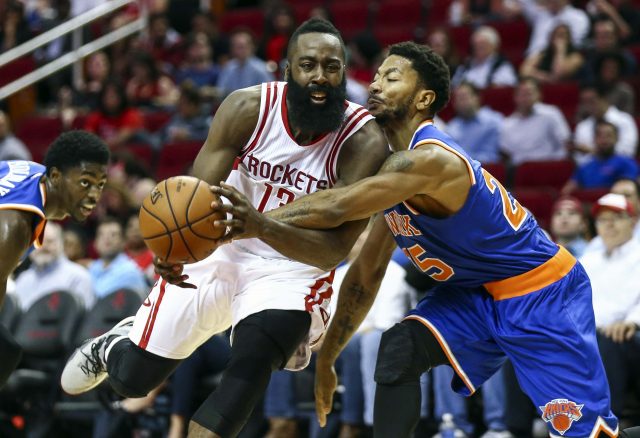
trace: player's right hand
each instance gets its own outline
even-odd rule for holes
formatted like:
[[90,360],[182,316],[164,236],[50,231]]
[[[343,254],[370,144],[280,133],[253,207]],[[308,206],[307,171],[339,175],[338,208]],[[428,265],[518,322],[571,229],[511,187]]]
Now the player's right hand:
[[185,282],[189,278],[187,275],[183,275],[183,264],[177,264],[167,263],[155,255],[153,261],[155,273],[161,276],[167,282],[182,288],[191,288],[196,289],[195,285]]
[[315,388],[315,400],[317,418],[320,426],[323,427],[326,425],[326,417],[331,412],[333,403],[333,398],[337,385],[337,375],[332,364],[322,363],[318,360],[316,363]]

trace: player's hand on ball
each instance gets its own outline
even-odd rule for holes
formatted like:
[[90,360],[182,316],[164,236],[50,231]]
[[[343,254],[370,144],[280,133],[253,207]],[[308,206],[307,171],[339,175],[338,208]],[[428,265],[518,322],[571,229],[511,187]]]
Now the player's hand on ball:
[[333,398],[337,385],[337,376],[333,365],[322,363],[318,360],[316,363],[315,386],[315,401],[317,418],[320,426],[323,427],[326,425],[326,417],[331,412],[333,403]]
[[230,214],[231,218],[215,221],[215,226],[227,226],[228,232],[219,240],[219,244],[227,243],[233,240],[251,238],[259,236],[265,218],[251,203],[246,196],[239,192],[236,188],[221,181],[220,186],[211,186],[211,190],[215,193],[228,199],[232,204],[222,204],[218,202],[213,202],[211,207],[215,210]]
[[169,283],[184,288],[191,288],[196,289],[195,285],[185,282],[189,278],[187,275],[183,275],[183,264],[174,264],[165,262],[156,255],[153,260],[155,271],[160,276]]

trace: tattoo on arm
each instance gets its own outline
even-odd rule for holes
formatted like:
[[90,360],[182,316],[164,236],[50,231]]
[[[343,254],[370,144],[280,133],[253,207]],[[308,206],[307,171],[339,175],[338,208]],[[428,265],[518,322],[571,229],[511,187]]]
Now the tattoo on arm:
[[362,306],[361,304],[366,301],[370,295],[362,285],[358,284],[351,284],[346,291],[349,298],[345,306],[345,314],[335,323],[338,330],[338,345],[340,348],[344,347],[358,327],[359,321],[363,320],[369,310],[369,306]]
[[390,172],[400,172],[411,169],[415,163],[403,153],[399,152],[391,155],[384,164],[382,170]]

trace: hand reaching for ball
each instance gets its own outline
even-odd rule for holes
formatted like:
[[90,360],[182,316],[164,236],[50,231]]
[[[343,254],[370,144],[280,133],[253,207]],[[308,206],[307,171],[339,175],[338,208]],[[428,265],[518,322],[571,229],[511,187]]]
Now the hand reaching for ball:
[[157,256],[154,256],[153,262],[156,274],[160,275],[164,280],[171,284],[184,288],[191,288],[195,290],[196,286],[185,281],[189,278],[187,275],[183,275],[183,264],[175,263],[168,263],[164,261]]
[[247,198],[234,187],[221,181],[220,186],[211,186],[211,191],[215,194],[222,196],[229,200],[232,204],[223,204],[221,200],[215,200],[211,205],[212,209],[217,212],[231,215],[231,218],[223,219],[219,219],[214,222],[216,227],[227,227],[227,233],[219,240],[219,244],[223,244],[235,240],[260,237],[267,221],[266,217],[257,210]]

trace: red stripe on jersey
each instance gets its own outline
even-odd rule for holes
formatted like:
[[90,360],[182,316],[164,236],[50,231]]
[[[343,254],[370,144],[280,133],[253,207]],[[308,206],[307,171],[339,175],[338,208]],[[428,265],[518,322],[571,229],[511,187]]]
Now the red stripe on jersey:
[[343,123],[341,128],[337,135],[335,140],[327,157],[327,160],[325,164],[325,172],[327,176],[328,174],[330,184],[332,185],[335,183],[335,179],[332,175],[330,167],[331,158],[337,151],[339,149],[340,143],[339,139],[341,138],[344,131],[349,129],[349,125],[353,119],[358,113],[362,111],[366,111],[362,106],[348,116],[347,120]]
[[233,170],[237,170],[239,166],[241,159],[240,157],[236,157],[234,160],[232,168]]
[[268,83],[267,86],[266,96],[263,102],[262,101],[263,106],[261,107],[262,115],[262,119],[258,130],[252,142],[241,156],[241,161],[254,149],[258,142],[260,138],[267,120],[270,108],[270,102],[273,85],[273,83]]
[[370,115],[364,108],[360,108],[364,111],[359,111],[359,110],[354,113],[354,117],[357,113],[357,117],[349,119],[352,120],[347,128],[343,132],[336,142],[337,146],[333,154],[329,156],[329,160],[328,167],[330,180],[333,180],[332,184],[335,184],[337,177],[335,169],[336,167],[335,163],[337,159],[338,153],[343,143],[349,136],[354,130],[354,127],[364,118]]
[[[309,294],[305,296],[305,310],[309,312],[313,312],[313,306],[317,304],[322,304],[323,301],[330,298],[333,292],[332,285],[335,273],[335,269],[330,272],[328,276],[319,279],[311,286]],[[324,284],[328,284],[329,286],[327,290],[323,292],[318,295],[317,300],[316,297],[318,291]]]
[[146,327],[139,345],[138,346],[143,349],[146,349],[150,337],[153,329],[158,311],[165,293],[165,289],[167,282],[164,280],[162,280],[158,299],[149,315]]

